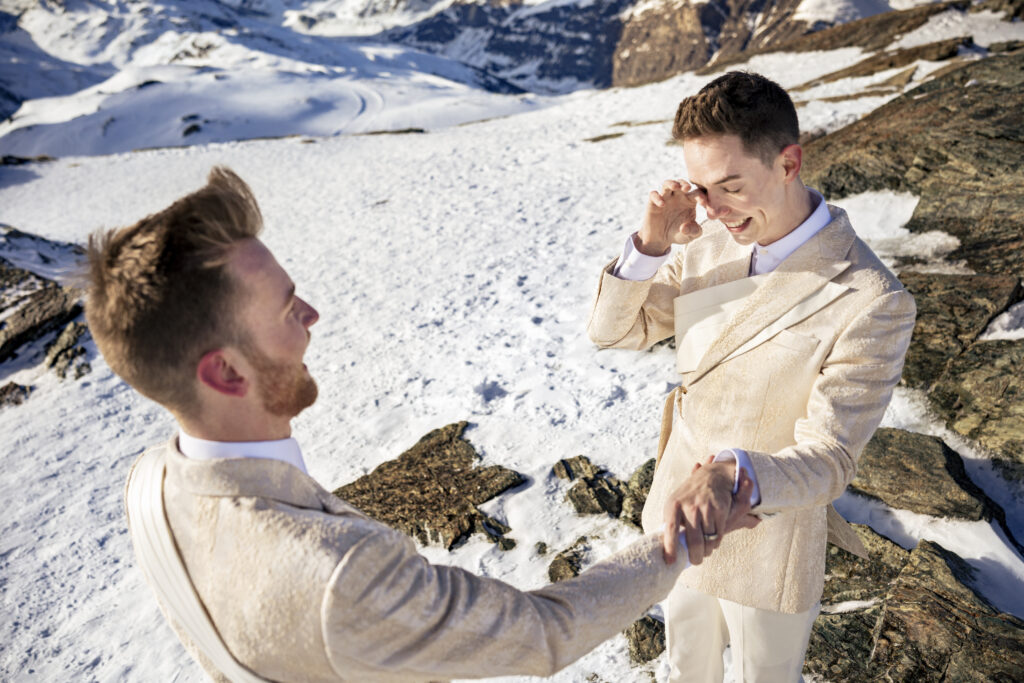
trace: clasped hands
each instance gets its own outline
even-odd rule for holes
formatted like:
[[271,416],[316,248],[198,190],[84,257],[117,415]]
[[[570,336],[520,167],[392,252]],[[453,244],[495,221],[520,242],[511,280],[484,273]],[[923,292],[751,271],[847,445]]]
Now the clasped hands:
[[678,539],[680,531],[684,533],[690,563],[697,566],[719,546],[725,534],[740,528],[754,528],[761,520],[750,513],[753,484],[746,471],[741,469],[736,493],[733,494],[736,466],[735,462],[714,462],[711,456],[705,463],[695,465],[689,478],[671,493],[664,509],[663,549],[666,562],[671,565],[676,560],[679,546]]

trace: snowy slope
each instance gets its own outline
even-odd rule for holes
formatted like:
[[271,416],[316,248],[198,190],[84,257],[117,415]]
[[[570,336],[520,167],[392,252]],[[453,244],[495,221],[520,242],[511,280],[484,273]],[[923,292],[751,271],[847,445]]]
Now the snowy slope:
[[[458,79],[423,74],[420,64],[449,68],[405,49],[349,41],[324,65],[322,43],[276,54],[221,34],[214,49],[169,64],[166,55],[193,43],[175,30],[143,45],[112,47],[130,21],[109,32],[95,19],[58,25],[71,36],[87,36],[74,48],[57,34],[31,35],[56,58],[92,68],[117,67],[106,86],[56,100],[29,102],[16,119],[38,117],[40,133],[17,142],[55,141],[56,162],[0,169],[0,222],[58,240],[82,243],[91,230],[129,224],[202,184],[211,165],[227,163],[251,183],[267,218],[265,240],[320,314],[306,361],[322,387],[319,402],[296,420],[295,429],[313,476],[329,488],[346,483],[395,456],[432,428],[466,418],[473,424],[466,434],[489,464],[499,463],[529,476],[528,486],[485,504],[485,512],[509,524],[518,547],[508,553],[475,538],[451,552],[426,547],[427,556],[531,588],[545,584],[549,557],[535,554],[537,541],[557,551],[588,534],[599,557],[629,542],[637,533],[611,518],[576,516],[563,499],[566,485],[549,474],[556,459],[583,453],[623,478],[654,453],[663,393],[675,379],[670,349],[642,353],[594,350],[583,331],[599,268],[617,253],[625,234],[636,226],[648,190],[685,173],[679,148],[665,145],[675,104],[709,79],[688,74],[646,87],[543,98],[489,93]],[[136,453],[173,432],[170,417],[121,383],[90,347],[91,374],[79,381],[60,381],[41,367],[41,344],[0,367],[0,380],[36,386],[26,404],[0,410],[4,457],[0,496],[8,504],[0,528],[0,680],[199,681],[204,679],[165,624],[133,563],[120,501],[124,477]],[[980,589],[998,607],[1024,618],[1024,564],[992,525],[923,519],[845,498],[842,511],[911,547],[919,538],[935,539],[977,567]],[[909,236],[902,227],[917,199],[880,192],[840,201],[882,258],[916,255],[935,260],[956,246],[953,238],[939,234]],[[964,456],[972,478],[1006,509],[1015,535],[1024,538],[1024,517],[1005,484],[973,449],[930,417],[919,394],[900,391],[883,423],[939,435]],[[848,79],[800,93],[802,127],[831,131],[884,102],[892,95],[823,101],[860,91],[894,74],[886,71],[869,78]],[[629,666],[624,638],[616,637],[559,675],[554,680],[645,681],[668,672],[663,658],[641,669]],[[859,49],[814,54],[761,56],[749,66],[793,87],[858,61]],[[372,117],[346,119],[351,93],[381,94]],[[990,334],[1019,338],[1024,332],[1020,307],[993,322]],[[414,126],[430,129],[426,134],[359,136],[333,132]],[[329,136],[209,144],[209,140],[264,134]],[[100,110],[116,110],[116,135],[96,138]],[[198,113],[202,131],[181,139],[178,123],[183,113]],[[326,101],[323,125],[299,104],[304,97]],[[162,146],[172,139],[189,147],[109,154],[122,149]],[[29,259],[21,246],[0,244],[0,255]],[[15,128],[0,128],[0,151],[8,153]],[[942,64],[920,63],[915,83]],[[282,17],[299,5],[274,4]],[[267,112],[252,124],[242,111]],[[50,273],[65,274],[67,256]],[[163,83],[137,88],[150,77]]]

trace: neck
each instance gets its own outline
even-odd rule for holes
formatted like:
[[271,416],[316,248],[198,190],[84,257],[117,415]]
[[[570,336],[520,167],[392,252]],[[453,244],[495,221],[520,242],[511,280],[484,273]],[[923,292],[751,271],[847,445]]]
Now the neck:
[[761,246],[767,246],[789,234],[807,220],[815,210],[814,197],[798,178],[787,189],[783,210],[780,222],[780,230],[769,239],[757,242]]
[[264,411],[255,411],[259,414],[248,414],[236,410],[226,414],[216,410],[204,411],[201,416],[187,416],[180,414],[175,414],[176,419],[184,431],[191,436],[205,440],[223,442],[248,442],[271,441],[289,438],[291,434],[290,419],[269,415]]

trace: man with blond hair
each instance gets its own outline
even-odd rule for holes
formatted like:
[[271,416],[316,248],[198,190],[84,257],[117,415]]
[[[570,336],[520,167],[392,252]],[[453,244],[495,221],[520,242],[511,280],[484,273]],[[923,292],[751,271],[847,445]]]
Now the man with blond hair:
[[[528,593],[456,568],[432,565],[419,555],[410,539],[362,514],[309,478],[298,442],[291,436],[290,420],[317,398],[317,386],[302,360],[319,313],[296,293],[295,284],[259,238],[263,219],[249,187],[229,169],[215,168],[204,187],[130,227],[93,236],[89,245],[90,283],[86,311],[91,331],[110,368],[141,393],[168,408],[180,426],[176,435],[138,458],[127,491],[129,522],[140,563],[167,616],[188,650],[217,681],[415,681],[514,674],[550,675],[623,628],[669,591],[685,561],[675,561],[675,544],[664,557],[660,535],[648,536],[570,580]],[[740,501],[725,528],[757,524]],[[746,480],[738,498],[749,498],[750,482]]]
[[[758,74],[729,72],[679,104],[672,135],[682,146],[688,181],[667,180],[660,191],[651,192],[641,228],[627,239],[621,256],[604,269],[587,331],[599,346],[642,349],[675,334],[680,385],[667,398],[654,481],[643,512],[644,529],[655,529],[666,518],[683,527],[695,567],[684,572],[667,600],[666,621],[672,681],[723,681],[722,653],[730,643],[735,680],[792,682],[800,678],[804,654],[823,590],[826,538],[856,553],[864,553],[859,539],[831,506],[854,477],[858,457],[880,421],[899,377],[916,316],[912,297],[855,233],[846,214],[800,181],[802,158],[796,110],[783,88]],[[754,482],[752,511],[766,519],[757,527],[722,539],[737,475],[746,472]],[[699,225],[696,205],[706,208],[708,221]],[[713,463],[693,471],[693,465],[711,456]]]

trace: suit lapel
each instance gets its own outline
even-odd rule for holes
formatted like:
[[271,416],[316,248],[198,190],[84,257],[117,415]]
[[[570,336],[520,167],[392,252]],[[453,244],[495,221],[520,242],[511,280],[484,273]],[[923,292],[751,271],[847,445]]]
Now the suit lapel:
[[[849,267],[849,262],[842,260],[849,251],[856,236],[843,209],[830,206],[832,221],[789,256],[743,304],[705,354],[689,382],[694,382],[749,342],[754,342],[747,350],[771,337],[781,329],[795,324],[833,300],[845,290],[838,285],[832,285],[822,292],[831,281]],[[784,318],[792,310],[795,314]],[[776,322],[778,329],[771,328]],[[767,334],[758,336],[767,329]]]

